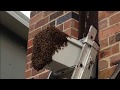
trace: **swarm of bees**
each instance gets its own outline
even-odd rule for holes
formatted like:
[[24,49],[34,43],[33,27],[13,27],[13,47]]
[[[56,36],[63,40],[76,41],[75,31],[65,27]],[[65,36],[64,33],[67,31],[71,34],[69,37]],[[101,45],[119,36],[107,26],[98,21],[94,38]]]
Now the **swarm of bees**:
[[52,61],[52,56],[56,53],[54,52],[58,52],[58,50],[59,50],[63,47],[67,46],[68,39],[67,41],[67,37],[69,36],[55,27],[54,26],[50,26],[36,34],[33,41],[33,47],[32,56],[31,61],[32,59],[32,65],[34,69],[38,71],[44,68],[46,65],[51,63]]

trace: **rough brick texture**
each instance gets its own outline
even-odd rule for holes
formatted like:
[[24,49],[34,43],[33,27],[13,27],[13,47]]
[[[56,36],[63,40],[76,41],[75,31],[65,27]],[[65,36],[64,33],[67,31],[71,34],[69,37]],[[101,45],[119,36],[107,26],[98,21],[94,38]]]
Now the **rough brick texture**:
[[119,43],[120,39],[120,11],[102,11],[100,12],[99,13],[99,40],[100,46],[99,61],[99,78],[102,79],[110,78],[110,77],[112,74],[116,66],[113,66],[118,64],[119,61],[120,63],[120,41]]
[[34,37],[37,33],[51,25],[54,26],[55,26],[60,30],[66,33],[70,36],[76,39],[78,39],[78,32],[79,24],[78,19],[79,21],[79,16],[77,11],[32,11],[30,17],[29,29],[28,40],[28,44],[27,49],[28,47],[27,54],[26,66],[26,70],[25,72],[26,78],[31,79],[47,79],[48,75],[50,72],[50,71],[45,69],[44,67],[44,69],[39,71],[39,72],[33,69],[31,65],[31,57],[32,53],[33,39]]
[[[66,33],[70,36],[76,39],[78,38],[78,34],[79,22],[78,23],[79,18],[78,11],[32,11],[30,17],[31,17],[29,27],[28,44],[28,48],[26,64],[26,70],[25,72],[26,78],[31,79],[31,78],[38,79],[47,79],[48,75],[50,71],[45,69],[45,68],[42,70],[38,72],[33,69],[31,65],[32,45],[34,36],[39,32],[44,29],[51,25],[53,25],[60,29],[62,31]],[[98,21],[99,32],[98,36],[99,36],[100,49],[99,53],[98,57],[99,55],[99,79],[105,79],[110,77],[115,69],[118,62],[120,62],[120,11],[99,11],[98,17],[99,23]]]

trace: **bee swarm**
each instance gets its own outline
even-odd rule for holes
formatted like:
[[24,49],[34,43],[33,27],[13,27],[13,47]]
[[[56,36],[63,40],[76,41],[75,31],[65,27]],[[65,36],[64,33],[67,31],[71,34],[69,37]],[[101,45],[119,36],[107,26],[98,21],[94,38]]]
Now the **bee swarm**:
[[59,50],[63,47],[67,46],[67,41],[68,41],[67,39],[68,35],[63,32],[52,26],[51,26],[47,28],[46,29],[41,31],[37,34],[35,36],[33,42],[33,47],[32,56],[31,61],[32,59],[32,65],[34,69],[38,71],[42,69],[43,69],[43,67],[52,62],[52,57],[55,53],[55,51],[58,52],[58,50]]

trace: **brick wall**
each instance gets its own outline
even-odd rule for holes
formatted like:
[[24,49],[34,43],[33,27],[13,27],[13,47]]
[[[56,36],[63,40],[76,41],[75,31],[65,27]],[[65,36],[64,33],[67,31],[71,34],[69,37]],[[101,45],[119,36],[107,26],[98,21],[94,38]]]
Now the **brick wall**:
[[[50,25],[54,25],[62,31],[66,33],[72,37],[76,39],[78,38],[78,29],[79,25],[78,18],[79,20],[78,11],[33,11],[31,14],[31,15],[28,39],[28,48],[26,64],[26,69],[25,74],[27,79],[33,78],[36,79],[46,79],[50,71],[44,68],[45,69],[41,70],[38,72],[32,68],[31,64],[32,46],[32,42],[35,35],[35,34],[44,29],[48,26]],[[98,17],[99,19],[99,41],[100,45],[99,58],[99,79],[102,79],[109,78],[112,74],[116,67],[117,62],[120,61],[120,24],[120,11],[99,11]]]
[[99,78],[102,79],[109,78],[112,74],[116,67],[117,62],[119,62],[120,60],[120,11],[99,11],[99,38],[100,47],[99,56]]
[[34,78],[35,79],[45,79],[47,78],[50,71],[46,69],[45,68],[41,70],[38,72],[32,68],[31,63],[32,47],[33,39],[36,34],[37,33],[44,29],[48,26],[53,25],[55,26],[62,31],[66,33],[70,36],[76,39],[78,38],[78,32],[79,24],[78,19],[79,21],[79,16],[77,11],[33,11],[32,13],[31,11],[30,19],[31,17],[29,25],[28,45],[27,57],[26,64],[26,72],[25,70],[26,79]]

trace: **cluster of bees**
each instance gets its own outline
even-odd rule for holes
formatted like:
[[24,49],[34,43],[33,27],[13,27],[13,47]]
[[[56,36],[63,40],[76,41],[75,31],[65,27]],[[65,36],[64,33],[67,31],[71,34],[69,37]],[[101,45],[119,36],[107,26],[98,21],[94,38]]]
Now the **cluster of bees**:
[[46,65],[51,63],[52,61],[52,56],[56,53],[54,52],[59,52],[57,51],[61,49],[66,46],[67,46],[68,39],[67,41],[67,37],[69,36],[55,27],[54,26],[50,26],[36,34],[33,41],[33,47],[32,56],[31,61],[32,59],[32,65],[34,69],[38,71],[44,68]]

